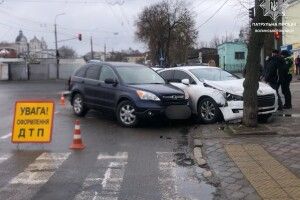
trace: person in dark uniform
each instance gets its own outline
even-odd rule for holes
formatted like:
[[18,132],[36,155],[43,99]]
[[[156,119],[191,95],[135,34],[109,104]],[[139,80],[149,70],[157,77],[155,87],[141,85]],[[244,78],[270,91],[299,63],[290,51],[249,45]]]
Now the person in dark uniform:
[[278,110],[282,110],[282,103],[281,98],[278,91],[279,87],[279,78],[278,76],[279,70],[284,64],[284,60],[280,55],[278,50],[273,50],[272,55],[266,63],[265,69],[264,72],[264,78],[265,82],[269,84],[276,92],[278,97]]
[[287,51],[285,50],[281,52],[281,54],[284,60],[284,65],[280,68],[279,69],[279,83],[281,87],[282,92],[284,95],[285,99],[285,103],[283,107],[285,109],[291,109],[292,107],[291,97],[290,84],[292,80],[293,68],[293,58],[290,57],[290,53]]
[[296,75],[300,75],[300,57],[299,54],[295,60],[296,70]]

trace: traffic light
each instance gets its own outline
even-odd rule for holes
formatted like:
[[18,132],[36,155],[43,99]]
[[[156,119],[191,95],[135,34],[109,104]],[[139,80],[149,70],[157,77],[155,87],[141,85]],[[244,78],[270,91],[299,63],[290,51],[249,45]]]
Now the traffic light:
[[254,19],[255,15],[254,11],[255,13],[254,7],[253,7],[249,9],[249,18]]
[[280,40],[281,38],[281,32],[277,31],[275,33],[274,31],[274,36],[275,40]]
[[78,35],[78,40],[81,41],[82,41],[82,34],[80,32]]

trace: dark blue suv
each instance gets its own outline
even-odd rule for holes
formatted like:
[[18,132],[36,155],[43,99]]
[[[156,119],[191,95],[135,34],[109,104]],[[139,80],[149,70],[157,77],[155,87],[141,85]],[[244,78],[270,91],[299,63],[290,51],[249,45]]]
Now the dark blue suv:
[[141,65],[128,63],[108,62],[92,62],[78,69],[71,78],[69,83],[70,95],[70,101],[73,107],[74,113],[79,116],[83,116],[87,113],[89,109],[103,109],[115,112],[118,122],[122,125],[128,127],[136,126],[140,118],[152,118],[158,115],[164,115],[171,119],[185,119],[191,116],[191,112],[188,103],[188,95],[181,90],[169,84],[159,75],[149,67]]

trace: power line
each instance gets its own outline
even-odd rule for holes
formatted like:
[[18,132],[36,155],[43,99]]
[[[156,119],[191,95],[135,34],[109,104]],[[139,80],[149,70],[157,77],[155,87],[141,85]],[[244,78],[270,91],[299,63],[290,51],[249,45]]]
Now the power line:
[[199,3],[195,5],[194,8],[198,7],[202,5],[209,0],[203,0],[196,3]]
[[[2,14],[6,13],[6,14],[11,16],[15,18],[15,20],[22,21],[22,27],[26,26],[28,27],[32,27],[32,25],[38,26],[40,27],[47,28],[51,27],[52,29],[53,24],[47,22],[43,22],[34,20],[27,18],[16,15],[6,11],[5,9],[1,8],[0,9],[0,10],[4,12],[0,12],[0,14]],[[89,33],[95,32],[95,30],[100,30],[103,32],[114,33],[118,31],[115,31],[96,28],[94,29],[88,29],[72,28],[60,25],[60,29],[75,31]],[[28,23],[33,24],[28,26],[23,24],[25,23],[23,22]],[[9,23],[13,23],[19,25],[19,24],[12,22]]]
[[[197,18],[198,18],[203,15],[208,11],[211,10],[209,9],[215,6],[215,2],[211,1],[203,5],[202,9],[196,12]],[[205,0],[200,3],[204,4],[202,3],[207,2]]]
[[127,25],[131,31],[132,29],[133,33],[134,31],[127,16],[127,15],[124,10],[122,6],[119,5],[119,7],[121,11],[122,16],[124,17],[127,23]]
[[[114,6],[115,5],[123,5],[125,2],[125,0],[103,0],[99,1],[95,0],[53,0],[49,1],[41,0],[23,0],[22,3],[45,3],[64,4],[109,4]],[[0,4],[5,2],[5,0],[0,0]],[[12,1],[20,1],[18,0],[9,0]]]
[[197,29],[201,28],[203,26],[207,23],[215,16],[217,16],[215,15],[219,13],[218,12],[226,5],[229,0],[227,0],[212,14],[214,15],[212,15],[205,21],[196,28]]

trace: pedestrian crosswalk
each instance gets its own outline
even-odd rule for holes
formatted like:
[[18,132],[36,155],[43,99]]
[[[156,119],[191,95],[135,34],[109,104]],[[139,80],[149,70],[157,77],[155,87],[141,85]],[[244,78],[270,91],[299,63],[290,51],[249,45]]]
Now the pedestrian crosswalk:
[[71,153],[43,153],[38,157],[37,157],[33,163],[28,166],[25,170],[10,180],[8,184],[4,187],[0,189],[0,198],[3,199],[31,199],[38,190],[40,186],[46,183],[59,167],[68,157]]
[[[114,155],[104,154],[99,154],[97,158],[96,166],[95,170],[91,172],[85,180],[82,187],[82,192],[76,196],[75,200],[94,200],[98,199],[105,200],[118,200],[118,195],[120,190],[124,175],[128,157],[128,152],[119,152]],[[100,167],[104,165],[105,167]]]
[[[128,164],[128,159],[131,155],[127,152],[121,152],[111,153],[101,152],[96,155],[95,160],[92,165],[85,166],[89,169],[81,183],[77,183],[79,189],[74,191],[73,200],[117,200],[120,198],[120,194],[124,181],[124,177]],[[32,159],[32,162],[21,171],[15,175],[11,177],[3,187],[0,187],[0,199],[15,200],[38,199],[35,196],[39,191],[60,168],[69,166],[63,163],[67,163],[73,153],[69,152],[61,153],[43,152],[34,159]],[[185,197],[180,196],[178,188],[179,187],[176,183],[177,176],[176,171],[177,165],[174,158],[174,152],[154,152],[158,162],[157,167],[158,172],[157,177],[157,182],[161,198],[162,200],[185,199],[190,199]],[[5,162],[9,162],[14,153],[0,153],[0,169],[4,163]],[[0,177],[3,171],[0,170]]]
[[161,186],[161,191],[162,199],[178,199],[177,196],[177,188],[175,184],[175,177],[174,170],[173,170],[176,166],[176,165],[173,160],[172,152],[157,152],[157,156],[159,165],[159,174],[158,181]]
[[5,161],[11,157],[11,154],[5,153],[0,153],[0,164]]

